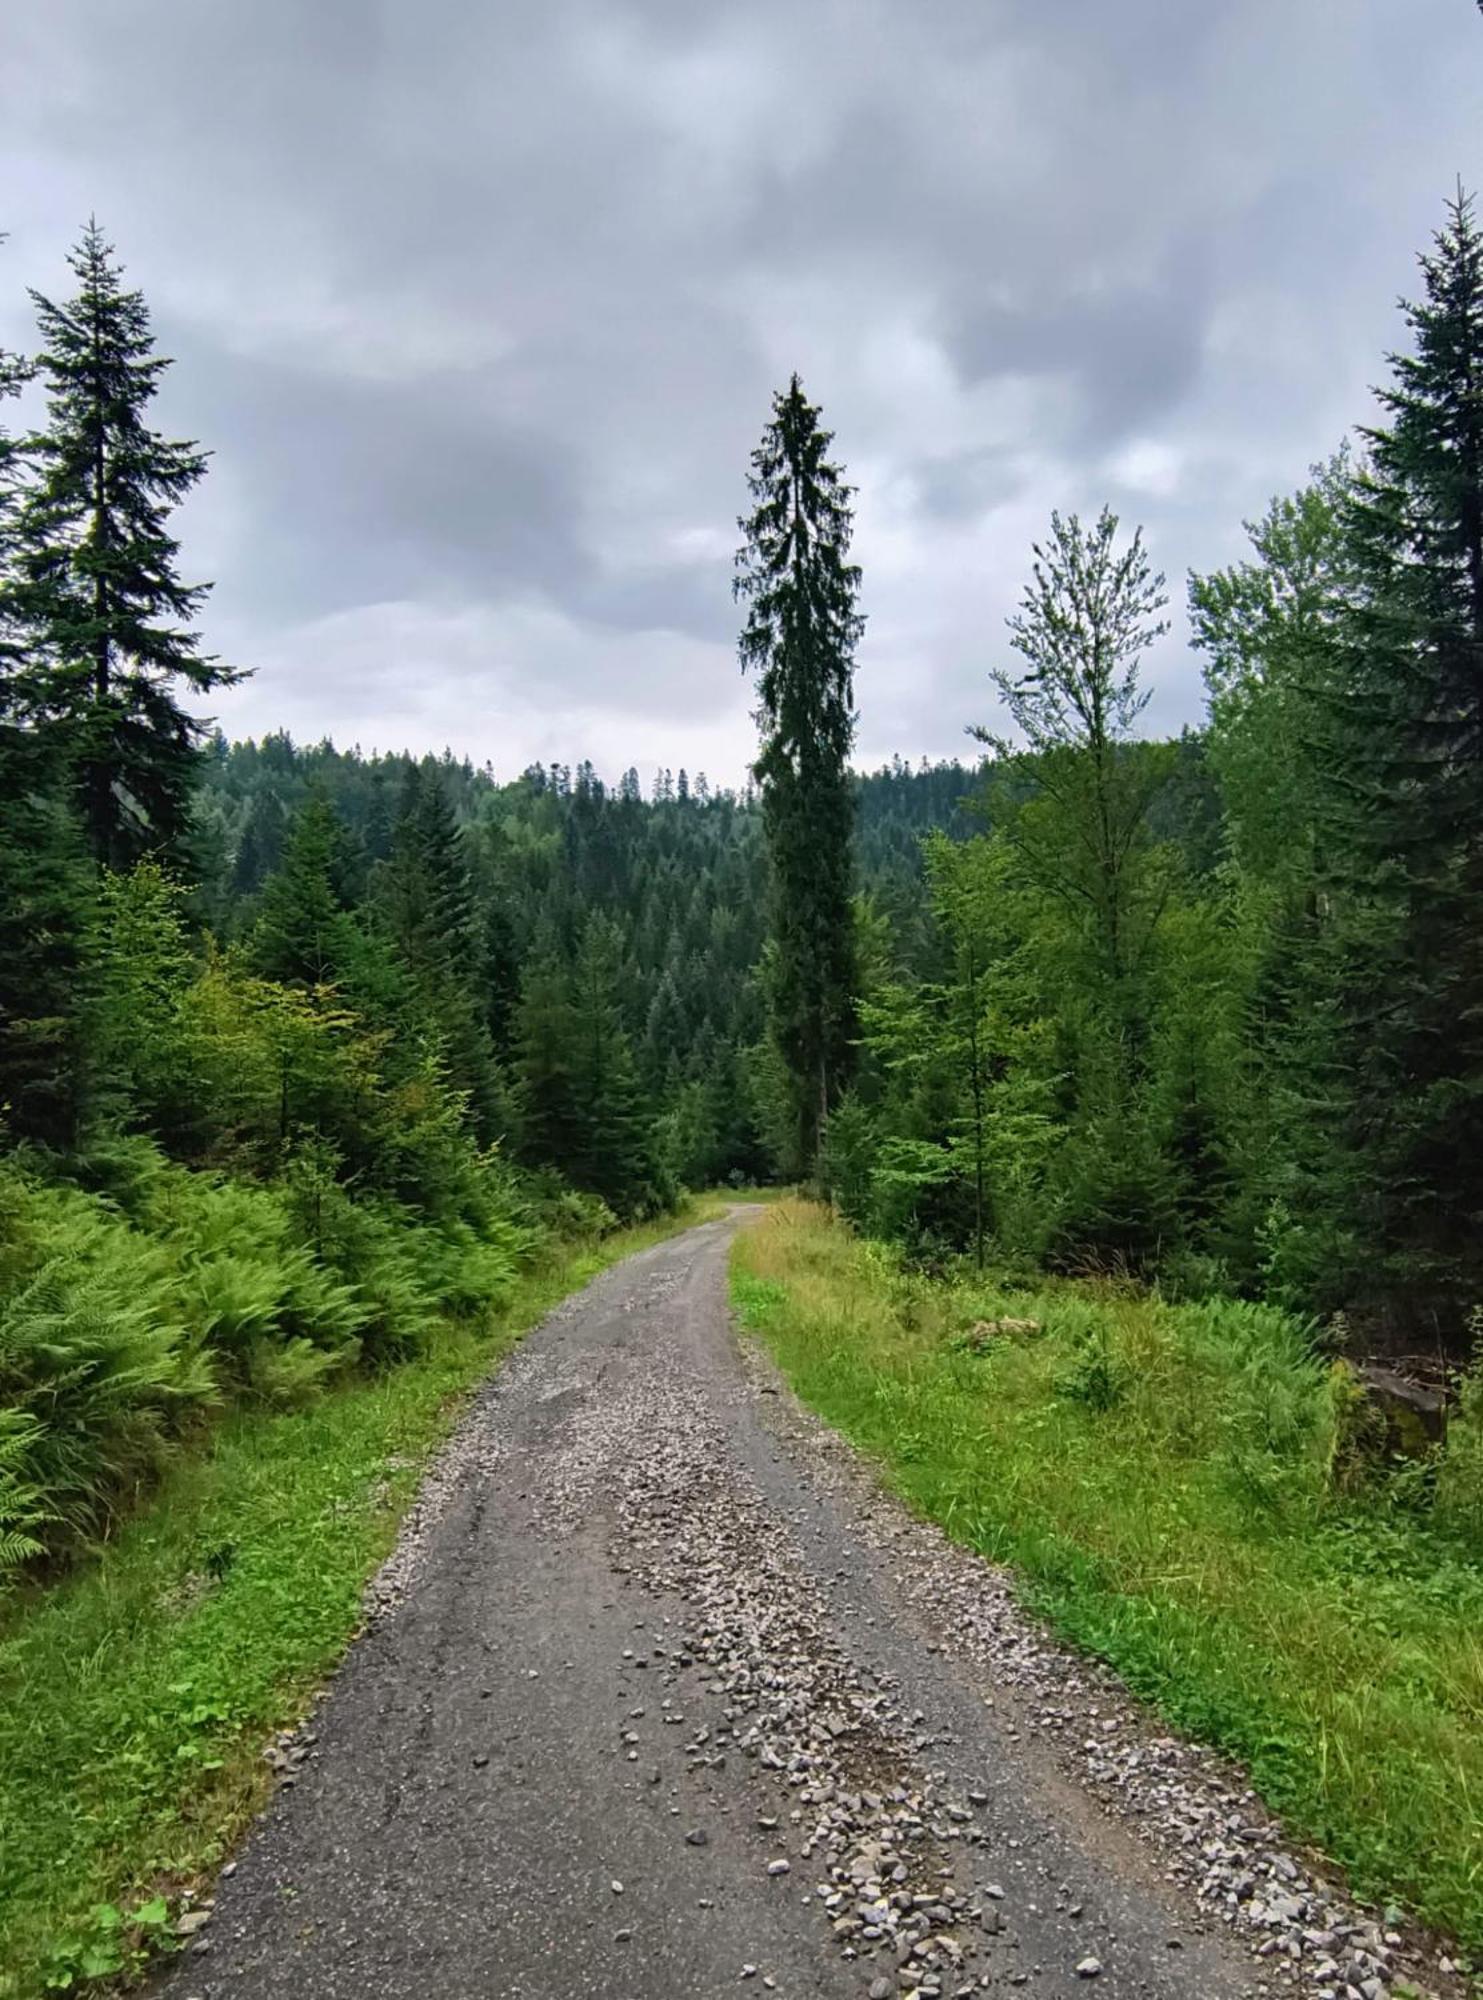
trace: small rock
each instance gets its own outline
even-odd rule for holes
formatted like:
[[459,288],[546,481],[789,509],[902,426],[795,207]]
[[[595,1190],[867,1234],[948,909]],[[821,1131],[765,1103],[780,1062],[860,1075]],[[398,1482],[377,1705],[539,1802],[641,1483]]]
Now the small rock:
[[1077,1976],[1084,1979],[1092,1979],[1100,1976],[1103,1969],[1101,1962],[1097,1957],[1089,1955],[1078,1962],[1075,1968]]
[[709,1843],[709,1835],[703,1828],[696,1828],[687,1832],[685,1836],[686,1843],[693,1847],[706,1847]]

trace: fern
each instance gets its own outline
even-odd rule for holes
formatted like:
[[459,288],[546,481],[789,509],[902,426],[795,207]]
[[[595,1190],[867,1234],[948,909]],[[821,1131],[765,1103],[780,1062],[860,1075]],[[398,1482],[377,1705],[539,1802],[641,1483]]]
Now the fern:
[[16,1409],[0,1409],[0,1588],[24,1564],[43,1552],[43,1543],[37,1531],[53,1522],[56,1516],[44,1504],[40,1487],[28,1476],[29,1456],[39,1429],[35,1421]]

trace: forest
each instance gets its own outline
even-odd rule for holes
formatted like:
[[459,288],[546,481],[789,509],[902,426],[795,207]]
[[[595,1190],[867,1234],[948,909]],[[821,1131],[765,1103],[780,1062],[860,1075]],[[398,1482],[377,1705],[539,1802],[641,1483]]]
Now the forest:
[[1114,517],[1054,516],[1006,639],[986,633],[983,702],[964,761],[854,772],[855,656],[865,630],[850,486],[797,376],[779,394],[752,464],[735,581],[762,745],[740,793],[683,771],[605,782],[587,762],[502,776],[466,761],[225,738],[209,724],[210,695],[248,669],[213,657],[197,629],[208,589],[182,578],[171,512],[205,473],[204,453],[149,426],[161,372],[146,305],[95,224],[72,253],[70,296],[36,299],[37,351],[5,359],[5,391],[33,393],[41,421],[0,444],[0,1562],[13,1571],[88,1547],[182,1441],[241,1403],[295,1407],[351,1372],[384,1368],[500,1298],[541,1243],[663,1213],[685,1188],[802,1181],[920,1267],[1118,1274],[1176,1298],[1258,1297],[1312,1320],[1332,1347],[1466,1364],[1483,1309],[1483,241],[1462,194],[1430,249],[1373,422],[1249,527],[1246,557],[1186,585],[1209,715],[1175,741],[1144,736],[1144,654],[1166,631],[1170,589],[1141,538]]

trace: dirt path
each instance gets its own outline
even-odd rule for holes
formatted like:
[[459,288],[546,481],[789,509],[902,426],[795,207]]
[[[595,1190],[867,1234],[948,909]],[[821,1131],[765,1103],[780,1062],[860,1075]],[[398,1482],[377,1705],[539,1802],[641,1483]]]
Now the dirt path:
[[664,2000],[768,1991],[784,1996],[1100,1992],[1206,2000],[1280,1990],[1261,1964],[1170,1875],[1169,1857],[1104,1811],[1019,1720],[1012,1686],[998,1692],[982,1645],[956,1644],[953,1595],[933,1587],[928,1531],[899,1517],[733,1339],[724,1264],[733,1221],[699,1228],[615,1267],[536,1330],[480,1396],[376,1590],[378,1612],[289,1761],[290,1772],[168,1987],[169,1997],[424,2000]]

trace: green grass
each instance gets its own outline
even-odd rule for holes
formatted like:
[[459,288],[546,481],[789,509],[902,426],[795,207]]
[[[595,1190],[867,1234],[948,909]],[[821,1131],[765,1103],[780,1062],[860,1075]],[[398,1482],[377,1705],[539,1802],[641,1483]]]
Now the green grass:
[[230,1416],[202,1455],[179,1457],[152,1498],[90,1562],[49,1589],[34,1588],[6,1606],[0,1629],[0,1995],[16,2000],[141,1966],[151,1951],[171,1944],[179,1890],[209,1874],[266,1796],[270,1781],[260,1753],[270,1732],[295,1720],[356,1632],[362,1584],[389,1548],[427,1457],[447,1433],[471,1390],[547,1308],[622,1256],[721,1210],[710,1197],[663,1222],[556,1253],[521,1278],[514,1299],[480,1332],[450,1327],[427,1354],[375,1376],[358,1378],[297,1412]]
[[[818,1209],[792,1202],[736,1240],[734,1298],[807,1402],[879,1462],[902,1497],[961,1541],[1018,1571],[1025,1601],[1079,1647],[1105,1660],[1174,1723],[1240,1759],[1293,1832],[1343,1866],[1360,1896],[1400,1903],[1483,1958],[1483,1552],[1462,1474],[1476,1463],[1476,1438],[1459,1439],[1455,1465],[1367,1475],[1348,1377],[1316,1356],[1303,1329],[1274,1311],[1229,1300],[1174,1307],[1126,1288],[980,1277],[933,1281],[909,1275],[884,1247],[856,1240]],[[974,1328],[1009,1315],[1037,1328],[983,1335]]]

